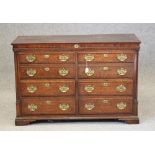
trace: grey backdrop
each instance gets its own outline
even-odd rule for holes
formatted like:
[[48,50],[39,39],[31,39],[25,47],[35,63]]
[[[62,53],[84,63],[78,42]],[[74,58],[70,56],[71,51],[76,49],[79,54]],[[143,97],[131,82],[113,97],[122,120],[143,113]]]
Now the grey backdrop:
[[[3,130],[65,130],[155,130],[155,80],[154,82],[155,74],[155,24],[0,24],[0,100],[1,98],[0,107],[0,129]],[[15,91],[14,86],[14,64],[12,48],[10,44],[18,35],[51,35],[74,34],[102,34],[104,33],[135,33],[141,41],[141,45],[139,63],[139,114],[141,121],[141,125],[135,125],[131,126],[120,123],[105,123],[100,122],[99,124],[87,122],[89,123],[67,123],[49,124],[51,123],[43,124],[35,124],[30,126],[22,127],[14,127],[15,109]],[[115,128],[112,127],[115,125]]]

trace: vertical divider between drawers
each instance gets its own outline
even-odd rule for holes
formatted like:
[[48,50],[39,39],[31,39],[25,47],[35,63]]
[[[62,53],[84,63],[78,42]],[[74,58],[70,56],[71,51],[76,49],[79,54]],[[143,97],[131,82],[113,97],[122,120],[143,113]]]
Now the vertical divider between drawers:
[[78,51],[75,51],[75,69],[76,73],[75,80],[75,101],[76,115],[80,114],[79,113],[79,103],[78,90]]

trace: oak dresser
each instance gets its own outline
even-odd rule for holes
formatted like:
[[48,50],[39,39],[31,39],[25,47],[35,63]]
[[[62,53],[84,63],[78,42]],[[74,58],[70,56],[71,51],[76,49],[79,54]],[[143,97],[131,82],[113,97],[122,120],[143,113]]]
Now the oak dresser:
[[140,40],[133,34],[103,34],[99,35],[79,35],[45,36],[19,36],[12,42],[15,62],[16,88],[16,116],[15,125],[25,125],[40,120],[95,120],[114,119],[124,121],[130,124],[134,124],[139,123],[138,114],[137,90],[138,70],[138,54],[140,46]]

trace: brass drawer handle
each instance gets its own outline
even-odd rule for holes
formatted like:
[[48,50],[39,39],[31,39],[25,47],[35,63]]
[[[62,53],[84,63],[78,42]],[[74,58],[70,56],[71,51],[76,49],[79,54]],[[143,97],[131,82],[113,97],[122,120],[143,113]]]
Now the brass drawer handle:
[[45,67],[44,70],[48,72],[50,69],[49,67]]
[[38,108],[36,104],[28,104],[28,107],[29,111],[33,112],[37,110],[37,108]]
[[126,109],[127,105],[125,102],[121,102],[117,104],[117,108],[120,110],[122,110]]
[[59,60],[62,62],[66,62],[69,58],[69,56],[62,54],[63,55],[59,55]]
[[68,69],[62,68],[63,69],[59,69],[59,75],[64,76],[68,75],[69,71]]
[[79,44],[74,44],[74,48],[79,48],[80,47]]
[[26,58],[27,61],[30,62],[34,62],[36,60],[36,56],[34,55],[27,55]]
[[121,76],[125,75],[127,73],[127,69],[123,68],[119,68],[121,69],[117,69],[117,74]]
[[36,70],[31,68],[29,70],[28,68],[26,72],[28,76],[32,77],[36,74]]
[[33,93],[37,91],[37,87],[32,85],[31,85],[27,87],[27,91],[30,93]]
[[68,105],[70,104],[63,103],[61,104],[59,104],[59,109],[63,111],[64,111],[68,110],[70,106]]
[[45,54],[44,57],[45,59],[46,57],[46,59],[50,57],[50,55],[49,54]]
[[85,104],[85,108],[89,111],[90,111],[95,108],[95,105],[91,103],[87,103],[89,104]]
[[91,76],[94,75],[95,71],[92,69],[91,68],[87,68],[87,71],[85,68],[85,73],[87,76]]
[[47,88],[49,88],[51,86],[50,83],[46,83],[43,85]]
[[84,88],[86,92],[92,92],[94,90],[94,86],[90,85],[86,85],[88,86],[84,86],[86,87]]
[[59,88],[60,92],[64,93],[68,91],[69,91],[69,87],[64,85],[65,86],[60,86]]
[[121,84],[122,85],[117,86],[116,89],[118,92],[125,92],[127,88],[125,86]]
[[85,60],[91,62],[89,61],[93,61],[95,57],[93,56],[95,55],[88,54],[84,56]]
[[127,55],[125,54],[118,54],[117,57],[118,60],[122,62],[126,60],[127,59]]

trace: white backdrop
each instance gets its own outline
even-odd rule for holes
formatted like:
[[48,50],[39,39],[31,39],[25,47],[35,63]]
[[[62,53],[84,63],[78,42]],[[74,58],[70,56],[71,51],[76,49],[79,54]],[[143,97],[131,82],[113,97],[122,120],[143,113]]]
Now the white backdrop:
[[[154,82],[155,76],[155,24],[0,24],[0,96],[1,100],[0,105],[0,129],[3,130],[155,130],[155,127],[153,123],[155,120],[155,80]],[[14,65],[13,54],[12,50],[11,43],[18,35],[51,35],[74,34],[103,34],[105,33],[135,33],[142,43],[141,44],[140,54],[139,61],[139,113],[141,124],[139,125],[127,125],[119,122],[115,122],[85,123],[60,123],[52,124],[48,123],[44,124],[34,124],[29,126],[23,127],[14,127],[15,109],[15,94]],[[115,126],[115,128],[112,127]]]

